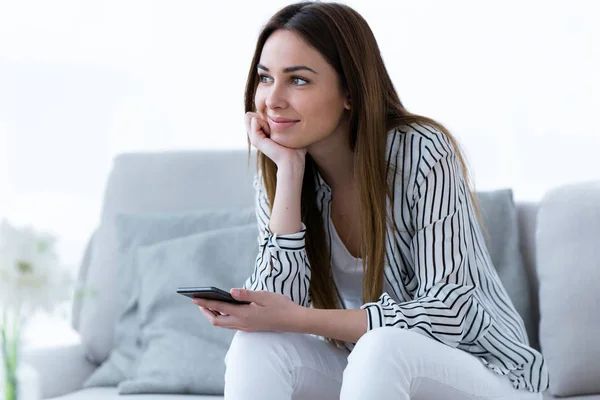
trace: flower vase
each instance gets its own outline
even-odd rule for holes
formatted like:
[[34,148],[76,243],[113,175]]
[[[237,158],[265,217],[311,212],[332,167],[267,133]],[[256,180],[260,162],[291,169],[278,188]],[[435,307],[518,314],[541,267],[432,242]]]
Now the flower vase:
[[72,285],[73,281],[70,271],[60,266],[55,244],[57,239],[54,235],[36,231],[30,226],[19,228],[12,225],[4,218],[0,223],[0,308],[1,314],[0,361],[0,400],[23,400],[40,399],[40,376],[34,368],[21,360],[22,332],[28,320],[41,310],[51,315],[57,305],[69,299],[69,289]]
[[1,335],[1,347],[2,351],[1,355],[2,365],[0,371],[2,371],[2,392],[4,400],[19,400],[19,382],[18,375],[21,351],[20,330],[21,326],[19,312],[4,311],[2,316]]

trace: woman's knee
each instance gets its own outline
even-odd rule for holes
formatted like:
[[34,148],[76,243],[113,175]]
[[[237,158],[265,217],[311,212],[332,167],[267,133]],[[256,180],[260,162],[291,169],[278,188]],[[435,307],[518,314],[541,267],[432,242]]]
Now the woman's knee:
[[380,363],[385,360],[389,360],[392,353],[394,359],[402,358],[406,360],[419,355],[419,349],[422,344],[423,339],[428,340],[418,333],[395,327],[380,327],[372,330],[364,334],[356,344],[348,359],[349,363],[353,361],[362,364],[371,362]]
[[233,338],[225,357],[225,365],[232,362],[241,363],[247,362],[254,367],[262,361],[267,362],[271,362],[274,357],[280,357],[286,353],[285,349],[286,343],[291,339],[287,333],[266,331],[252,332],[237,331]]
[[253,360],[255,355],[264,354],[265,350],[268,352],[271,346],[272,340],[276,340],[274,332],[251,332],[237,331],[232,340],[225,358],[226,365],[228,360],[232,358],[244,360],[245,359]]

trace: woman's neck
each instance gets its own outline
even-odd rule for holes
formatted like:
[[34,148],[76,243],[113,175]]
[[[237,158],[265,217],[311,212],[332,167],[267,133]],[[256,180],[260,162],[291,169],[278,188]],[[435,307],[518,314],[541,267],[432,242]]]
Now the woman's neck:
[[339,126],[337,130],[322,140],[308,147],[308,152],[318,168],[325,182],[334,190],[339,189],[344,191],[354,186],[354,154],[350,149],[349,138],[348,131],[345,126]]

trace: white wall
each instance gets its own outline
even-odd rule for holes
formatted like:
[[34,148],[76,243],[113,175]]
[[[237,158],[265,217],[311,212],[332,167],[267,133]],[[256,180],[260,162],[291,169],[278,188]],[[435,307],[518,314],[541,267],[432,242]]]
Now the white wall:
[[[16,223],[30,223],[58,234],[62,260],[75,271],[88,237],[98,222],[104,185],[113,157],[122,151],[215,148],[246,148],[246,136],[243,124],[243,101],[244,85],[257,34],[270,15],[289,2],[267,1],[240,2],[151,0],[23,1],[0,0],[0,217],[6,216]],[[600,29],[597,23],[598,1],[416,1],[357,0],[347,2],[365,17],[376,35],[385,61],[403,103],[409,110],[435,118],[449,127],[465,148],[478,191],[511,186],[517,199],[538,199],[549,189],[565,183],[600,178],[598,113],[600,109]]]

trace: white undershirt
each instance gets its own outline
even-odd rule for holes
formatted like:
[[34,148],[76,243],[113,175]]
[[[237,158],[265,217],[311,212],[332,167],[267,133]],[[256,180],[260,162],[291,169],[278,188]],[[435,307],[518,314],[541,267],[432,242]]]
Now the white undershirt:
[[361,298],[362,292],[363,269],[362,259],[353,257],[349,252],[341,240],[332,222],[330,222],[332,234],[332,241],[331,245],[332,257],[332,267],[334,279],[344,303],[346,309],[359,309],[363,303]]

